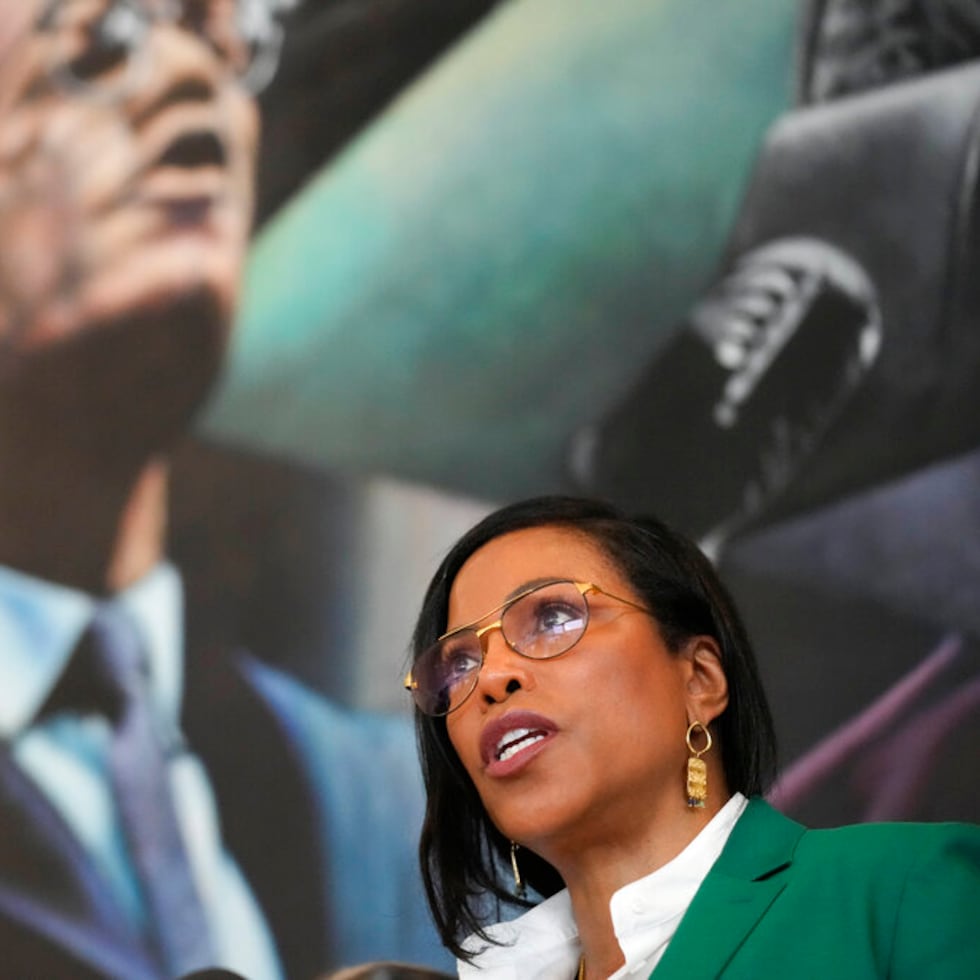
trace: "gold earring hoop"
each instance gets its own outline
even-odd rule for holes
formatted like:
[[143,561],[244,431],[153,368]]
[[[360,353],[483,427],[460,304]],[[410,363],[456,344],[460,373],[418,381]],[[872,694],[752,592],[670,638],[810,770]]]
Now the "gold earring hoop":
[[521,876],[517,860],[517,851],[520,845],[513,841],[510,842],[510,857],[514,880],[514,889],[516,897],[521,900],[526,899],[526,888],[523,880]]
[[[687,747],[691,754],[687,762],[686,798],[687,806],[692,809],[704,808],[707,798],[707,771],[706,762],[700,757],[712,747],[712,737],[707,727],[696,720],[690,724],[687,730],[685,738]],[[692,737],[698,729],[705,735],[706,743],[700,750],[695,749],[692,743]]]

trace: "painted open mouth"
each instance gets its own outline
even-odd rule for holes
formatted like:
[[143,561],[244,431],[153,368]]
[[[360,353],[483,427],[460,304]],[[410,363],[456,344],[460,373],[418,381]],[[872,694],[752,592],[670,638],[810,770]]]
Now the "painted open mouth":
[[227,160],[227,154],[223,143],[212,131],[202,130],[185,134],[171,143],[156,164],[157,167],[177,167],[189,169],[208,166],[224,166]]

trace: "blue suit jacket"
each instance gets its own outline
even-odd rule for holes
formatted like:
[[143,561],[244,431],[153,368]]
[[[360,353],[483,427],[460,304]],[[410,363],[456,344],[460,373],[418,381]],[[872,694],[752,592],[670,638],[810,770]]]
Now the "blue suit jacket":
[[[308,980],[334,965],[386,958],[446,965],[448,961],[432,930],[420,886],[415,853],[422,803],[413,733],[409,721],[353,713],[326,702],[292,679],[249,658],[211,655],[189,662],[183,726],[208,770],[217,796],[223,836],[249,882],[270,925],[288,980]],[[13,763],[6,746],[0,750],[0,978],[159,980],[163,977],[135,935],[128,931],[109,891],[83,849],[38,789]]]
[[790,978],[796,980],[868,980],[887,977],[896,980],[970,980],[980,977],[980,827],[954,824],[866,824],[827,830],[809,830],[778,813],[761,800],[753,800],[736,826],[722,854],[703,883],[652,977],[656,980],[676,980]]

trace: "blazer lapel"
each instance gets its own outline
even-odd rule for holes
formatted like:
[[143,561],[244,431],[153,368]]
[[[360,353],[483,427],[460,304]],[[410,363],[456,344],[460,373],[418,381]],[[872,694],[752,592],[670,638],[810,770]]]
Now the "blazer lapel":
[[41,942],[64,952],[65,960],[83,964],[101,976],[131,980],[160,976],[142,949],[121,925],[122,919],[113,897],[88,855],[40,790],[16,765],[6,745],[0,752],[0,918],[33,945]]
[[806,829],[777,812],[761,799],[752,799],[737,823],[722,854],[706,878],[684,916],[662,959],[651,976],[657,980],[717,977],[787,883],[793,852]]

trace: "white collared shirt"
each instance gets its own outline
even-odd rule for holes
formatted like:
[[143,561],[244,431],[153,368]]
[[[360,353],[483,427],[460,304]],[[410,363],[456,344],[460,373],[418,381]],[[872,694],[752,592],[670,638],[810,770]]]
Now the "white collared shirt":
[[[647,978],[665,951],[691,901],[723,849],[734,826],[748,803],[745,797],[737,792],[679,855],[650,874],[618,889],[611,898],[610,909],[614,930],[626,963],[608,979]],[[504,945],[488,945],[471,936],[464,945],[468,949],[482,949],[472,964],[458,960],[459,980],[574,980],[582,951],[568,891],[564,889],[513,921],[495,924],[487,930],[488,935]]]
[[[10,744],[15,761],[42,790],[93,859],[116,896],[121,910],[138,929],[145,925],[146,913],[109,786],[106,752],[110,735],[108,722],[102,718],[61,713],[35,722],[36,715],[55,685],[95,611],[97,599],[87,594],[0,566],[0,737]],[[187,750],[170,761],[170,775],[178,817],[185,838],[194,875],[207,912],[219,966],[242,973],[254,980],[281,980],[282,975],[271,934],[252,892],[221,841],[216,802],[202,763]],[[120,603],[138,626],[147,649],[151,690],[161,725],[179,739],[179,720],[183,682],[183,606],[180,576],[170,564],[161,564],[112,601]]]

